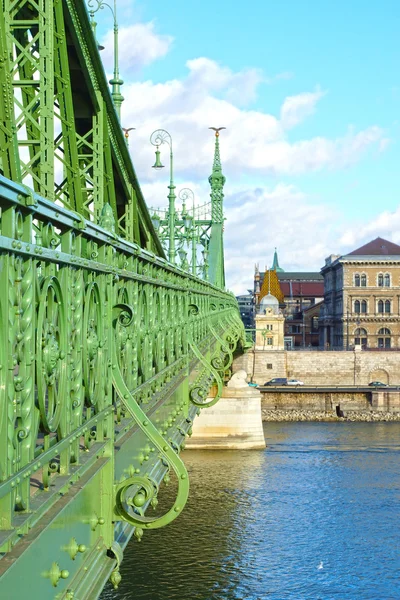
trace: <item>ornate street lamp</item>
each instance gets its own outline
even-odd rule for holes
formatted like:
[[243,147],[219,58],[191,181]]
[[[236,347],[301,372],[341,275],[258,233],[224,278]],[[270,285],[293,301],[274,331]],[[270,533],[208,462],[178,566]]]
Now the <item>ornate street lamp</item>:
[[173,152],[171,135],[165,130],[161,129],[155,131],[151,134],[150,141],[152,145],[156,146],[156,161],[152,168],[159,169],[164,167],[161,162],[160,155],[159,146],[165,143],[169,145],[170,151],[170,179],[168,199],[169,200],[168,223],[169,240],[168,255],[169,260],[173,265],[175,262],[175,217],[176,219],[175,202],[176,196],[174,191],[175,187],[173,179]]
[[121,119],[121,105],[124,99],[121,93],[121,87],[124,82],[119,76],[118,53],[118,25],[116,7],[116,0],[114,0],[113,7],[102,0],[88,0],[89,13],[91,20],[92,31],[95,33],[96,27],[96,23],[94,20],[94,14],[105,7],[108,7],[112,13],[114,26],[113,28],[114,32],[114,66],[113,77],[109,82],[112,87],[112,91],[111,93],[116,111],[119,119]]
[[[198,239],[195,217],[194,194],[190,188],[184,188],[179,192],[179,197],[182,201],[182,217],[184,228],[184,234],[189,245],[191,243],[192,256],[191,259],[191,270],[193,275],[196,275],[197,269],[197,247]],[[191,199],[192,201],[192,216],[186,209],[186,202]]]
[[159,215],[156,213],[154,213],[151,217],[152,222],[154,229],[158,232],[160,227],[161,221]]

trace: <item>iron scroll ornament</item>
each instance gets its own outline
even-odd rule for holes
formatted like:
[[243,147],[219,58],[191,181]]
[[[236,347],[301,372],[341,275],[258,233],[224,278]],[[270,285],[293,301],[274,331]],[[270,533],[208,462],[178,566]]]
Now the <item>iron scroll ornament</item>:
[[[172,506],[166,513],[158,517],[148,517],[129,510],[130,505],[137,509],[156,499],[157,487],[151,478],[133,475],[117,485],[115,489],[116,507],[116,512],[121,519],[138,528],[152,529],[161,528],[173,521],[182,511],[187,501],[189,493],[189,480],[187,471],[183,462],[140,407],[135,400],[125,383],[118,364],[116,346],[114,342],[113,347],[113,386],[125,407],[138,426],[154,445],[160,453],[160,458],[175,471],[178,482],[178,488],[176,497]],[[128,327],[133,321],[133,308],[123,303],[113,306],[113,325],[115,330],[117,325]],[[129,490],[132,486],[139,488],[132,500],[129,496]]]
[[[221,397],[223,389],[223,382],[218,370],[213,367],[205,358],[199,350],[194,342],[190,341],[189,345],[196,358],[204,365],[207,375],[203,381],[201,379],[194,384],[190,391],[189,397],[191,402],[196,406],[202,408],[210,407],[217,403]],[[208,402],[204,401],[209,390],[214,381],[217,385],[217,392],[214,398]]]
[[49,276],[44,279],[41,288],[37,326],[37,358],[36,362],[37,376],[37,399],[43,428],[48,433],[56,431],[60,421],[62,407],[61,396],[66,393],[66,364],[65,360],[66,354],[66,320],[63,297],[60,284],[57,278],[53,276]]
[[[223,369],[224,371],[230,367],[233,361],[233,356],[232,351],[228,344],[228,342],[220,337],[214,328],[210,323],[209,325],[209,329],[214,337],[218,343],[220,348],[220,356],[213,358],[211,364],[215,367],[213,368]],[[217,364],[221,366],[216,367]],[[225,360],[222,360],[224,356]]]
[[83,366],[84,364],[83,378],[85,385],[85,394],[87,404],[92,406],[96,405],[102,393],[104,379],[103,358],[103,353],[101,349],[103,346],[102,331],[103,323],[103,314],[99,286],[94,282],[90,282],[87,287],[84,306],[84,313]]

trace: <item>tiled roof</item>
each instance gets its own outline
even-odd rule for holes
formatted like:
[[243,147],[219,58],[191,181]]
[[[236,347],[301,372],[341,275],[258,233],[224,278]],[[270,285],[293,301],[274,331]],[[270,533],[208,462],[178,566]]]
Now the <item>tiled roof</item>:
[[[323,281],[323,276],[318,272],[278,272],[277,274],[279,282],[286,281]],[[264,278],[266,272],[260,272],[261,282]]]
[[386,255],[396,256],[400,255],[400,246],[382,238],[378,237],[377,238],[364,245],[357,249],[349,253],[347,256],[388,256]]
[[283,304],[284,295],[281,289],[278,279],[276,270],[271,270],[266,272],[261,288],[259,298],[259,302],[261,302],[262,298],[268,294],[269,292],[278,299],[279,303]]
[[324,294],[324,281],[319,282],[305,281],[301,282],[297,281],[289,282],[284,282],[280,281],[280,286],[285,298],[292,297],[318,297],[323,298]]
[[296,281],[294,280],[301,281],[323,281],[323,276],[318,272],[283,272],[278,274],[278,278],[280,282],[285,281]]

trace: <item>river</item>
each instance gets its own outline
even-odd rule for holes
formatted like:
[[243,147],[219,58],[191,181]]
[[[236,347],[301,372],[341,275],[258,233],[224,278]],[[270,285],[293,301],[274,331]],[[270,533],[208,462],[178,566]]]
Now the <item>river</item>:
[[400,547],[399,540],[400,506],[400,423],[266,423],[264,429],[267,446],[266,451],[187,451],[182,454],[190,474],[191,488],[190,498],[185,510],[176,522],[162,530],[146,532],[140,544],[132,540],[126,550],[121,570],[122,581],[117,592],[107,586],[101,600],[400,600]]

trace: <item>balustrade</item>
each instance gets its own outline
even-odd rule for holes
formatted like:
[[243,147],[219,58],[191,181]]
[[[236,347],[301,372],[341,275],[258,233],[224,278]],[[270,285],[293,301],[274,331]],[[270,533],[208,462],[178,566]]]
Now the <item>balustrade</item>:
[[[232,361],[232,352],[244,334],[234,296],[173,266],[152,253],[116,236],[112,224],[106,218],[102,228],[0,176],[1,227],[0,316],[0,506],[1,510],[0,545],[4,550],[11,547],[68,487],[78,480],[89,467],[87,457],[95,447],[97,457],[113,455],[116,436],[135,428],[142,430],[144,449],[137,457],[138,468],[155,445],[159,458],[181,475],[186,474],[173,448],[180,448],[184,438],[166,440],[174,413],[189,415],[188,405],[205,406],[209,388],[216,383],[221,393],[223,379]],[[138,527],[142,517],[122,506],[128,498],[127,488],[141,489],[145,503],[155,497],[151,487],[144,485],[133,461],[133,472],[118,474],[120,485],[116,492],[116,502],[123,518]],[[174,393],[187,378],[187,397]]]

